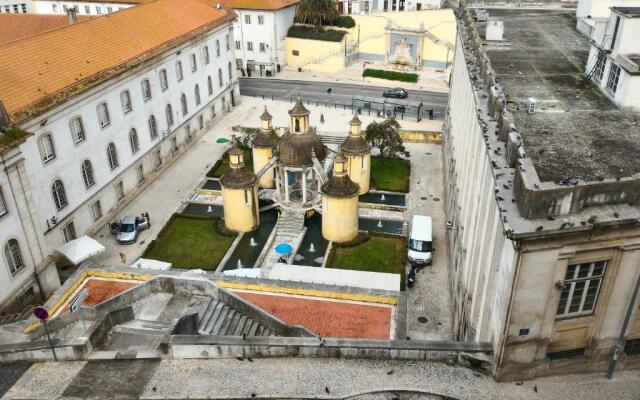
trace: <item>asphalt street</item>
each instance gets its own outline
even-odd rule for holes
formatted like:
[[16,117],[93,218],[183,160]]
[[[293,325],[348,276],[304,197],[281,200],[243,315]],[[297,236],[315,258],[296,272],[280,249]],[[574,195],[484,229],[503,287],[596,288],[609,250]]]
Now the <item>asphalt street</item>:
[[[263,97],[278,100],[284,100],[293,101],[298,94],[305,101],[351,106],[352,102],[352,97],[358,95],[382,98],[383,91],[388,88],[374,86],[324,82],[287,80],[268,78],[240,78],[240,94],[246,96]],[[408,90],[409,94],[407,100],[423,102],[424,110],[433,109],[436,117],[442,118],[446,109],[448,98],[447,93],[412,90]],[[327,89],[331,89],[330,94]]]

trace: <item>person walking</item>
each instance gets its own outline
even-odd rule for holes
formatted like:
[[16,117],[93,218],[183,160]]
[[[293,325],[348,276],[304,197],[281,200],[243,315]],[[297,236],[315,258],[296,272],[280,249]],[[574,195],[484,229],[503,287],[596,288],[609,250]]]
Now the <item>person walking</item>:
[[428,111],[429,117],[430,118],[428,119],[433,120],[434,111],[435,110],[431,109]]
[[324,116],[322,113],[320,116],[320,123],[323,124],[324,124],[325,120],[324,121]]

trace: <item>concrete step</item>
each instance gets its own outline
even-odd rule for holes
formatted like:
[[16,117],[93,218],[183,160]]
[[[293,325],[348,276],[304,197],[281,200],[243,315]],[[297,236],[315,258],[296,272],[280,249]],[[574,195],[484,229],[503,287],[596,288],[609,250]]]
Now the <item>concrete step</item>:
[[256,332],[260,326],[260,324],[255,321],[253,321],[253,322],[250,329],[248,334],[246,335],[249,336],[256,336]]
[[209,318],[204,326],[204,330],[207,334],[211,334],[210,333],[213,328],[213,326],[217,320],[225,305],[225,304],[219,301],[218,301],[211,316]]
[[247,318],[246,322],[245,320],[244,326],[240,335],[244,335],[243,334],[248,336],[251,328],[253,324],[253,320],[249,318]]
[[218,300],[216,299],[211,298],[207,305],[207,306],[202,314],[203,315],[199,315],[199,319],[200,327],[203,327],[205,323],[206,323],[213,313],[217,304]]
[[233,335],[234,332],[242,316],[239,312],[236,312],[233,318],[228,325],[228,326],[224,333],[226,335]]
[[243,315],[242,315],[239,320],[234,330],[231,334],[231,335],[236,336],[240,336],[244,328],[245,323],[247,320],[247,316]]
[[228,314],[230,310],[230,308],[225,304],[222,308],[222,309],[217,318],[212,328],[208,333],[212,335],[216,335],[220,330],[221,329],[226,317]]

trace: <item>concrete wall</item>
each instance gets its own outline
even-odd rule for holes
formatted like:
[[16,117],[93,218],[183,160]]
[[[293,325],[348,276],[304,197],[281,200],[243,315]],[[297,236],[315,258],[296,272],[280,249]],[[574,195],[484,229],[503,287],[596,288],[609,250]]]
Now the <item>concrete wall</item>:
[[[288,37],[285,39],[286,57],[286,64],[297,67],[301,67],[306,70],[310,70],[333,73],[339,71],[345,67],[344,51],[345,47],[345,42],[334,42],[293,38]],[[299,55],[293,55],[295,51]]]
[[78,14],[83,15],[104,15],[137,5],[137,2],[123,3],[114,3],[107,1],[102,2],[68,1],[46,0],[32,0],[33,8],[33,13],[40,14],[66,14],[64,7],[71,7],[76,6]]

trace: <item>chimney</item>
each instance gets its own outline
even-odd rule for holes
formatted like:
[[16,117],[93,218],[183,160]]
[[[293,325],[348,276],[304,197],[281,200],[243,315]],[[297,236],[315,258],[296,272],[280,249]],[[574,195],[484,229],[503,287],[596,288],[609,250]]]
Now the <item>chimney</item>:
[[75,6],[67,8],[67,17],[68,25],[72,25],[77,22],[77,6]]
[[9,118],[5,107],[2,101],[0,99],[0,128],[5,128],[9,126]]

